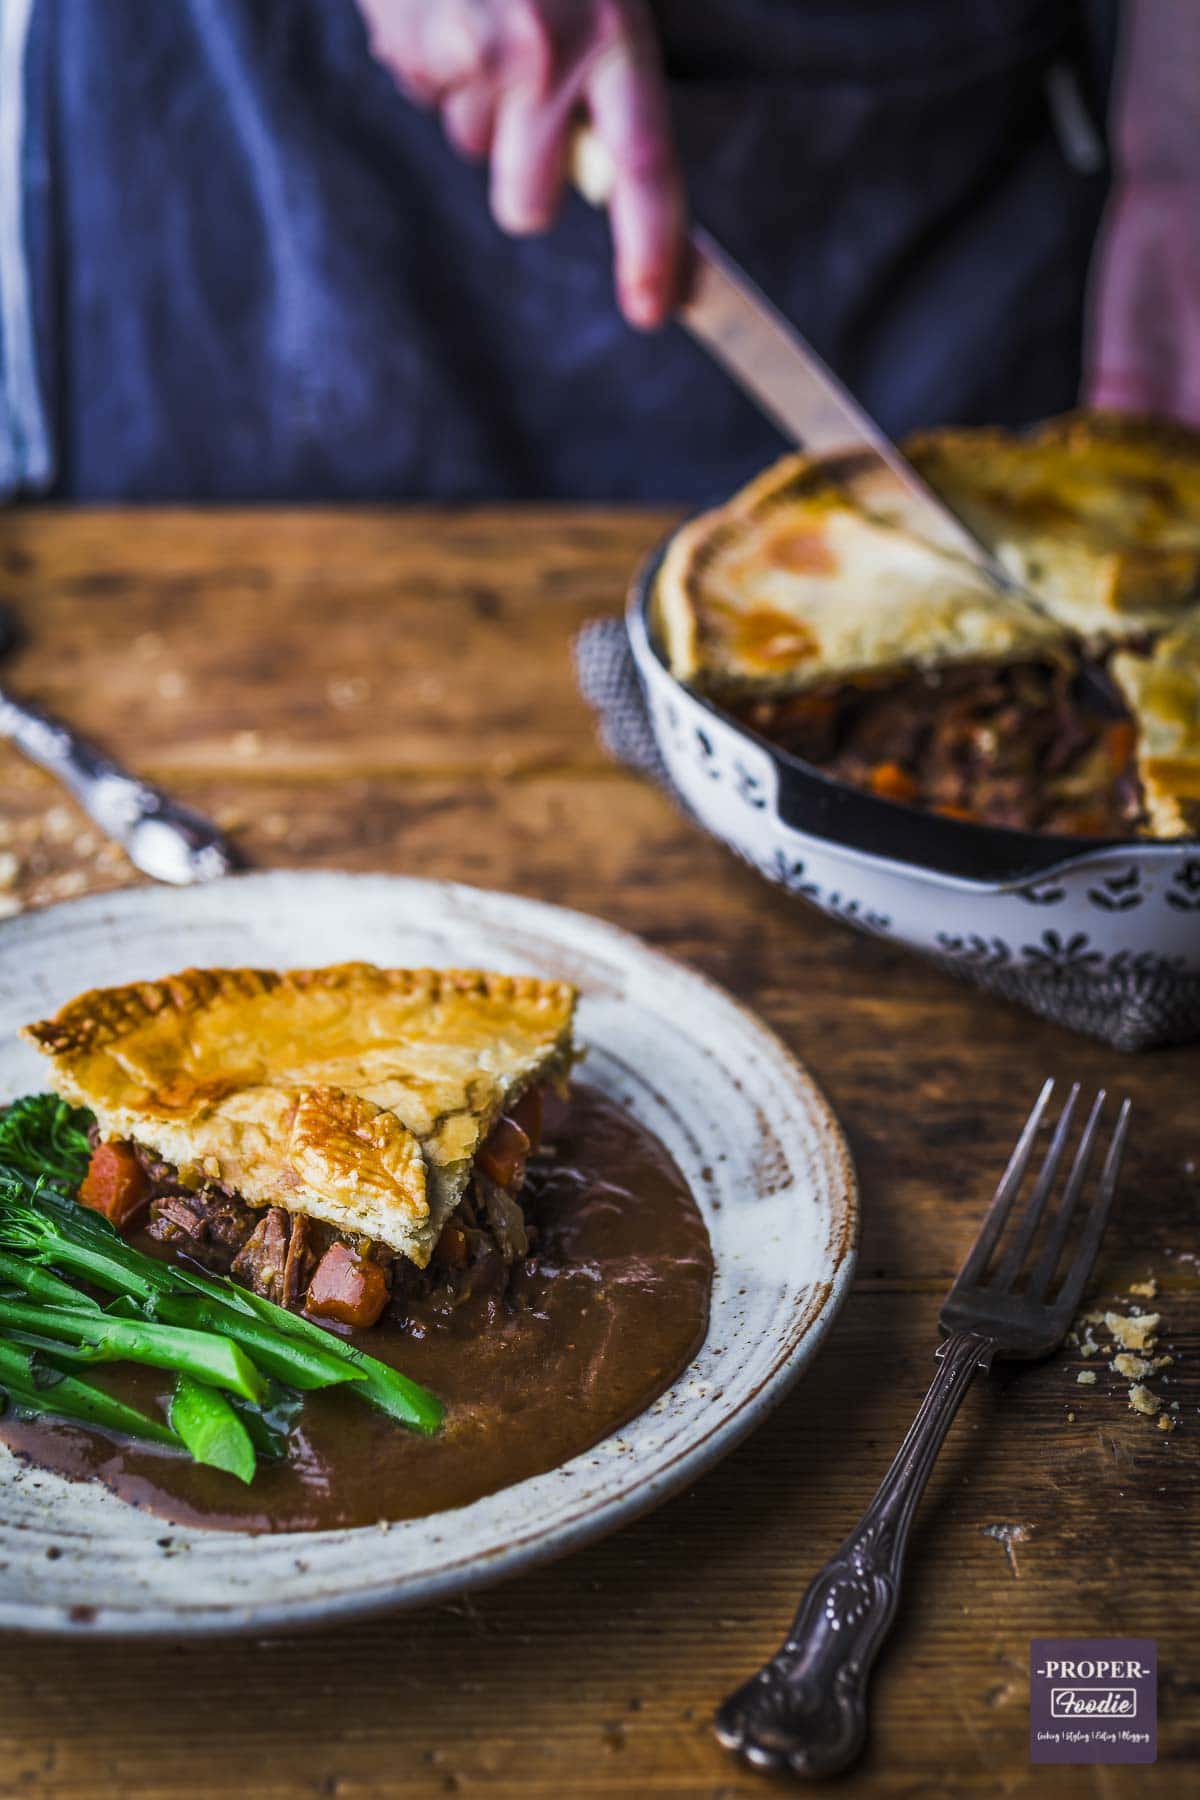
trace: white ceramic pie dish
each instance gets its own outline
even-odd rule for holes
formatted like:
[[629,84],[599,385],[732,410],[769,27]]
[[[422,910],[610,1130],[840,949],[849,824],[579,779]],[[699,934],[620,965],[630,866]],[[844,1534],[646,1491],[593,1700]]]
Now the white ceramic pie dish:
[[749,730],[674,678],[661,651],[654,627],[653,592],[666,543],[655,551],[635,579],[627,608],[627,631],[654,736],[670,781],[698,821],[773,882],[856,928],[897,941],[952,970],[1077,1028],[1129,1049],[1200,1036],[1200,841],[1093,842],[1010,831],[917,812],[840,783]]
[[190,965],[308,966],[355,957],[395,966],[480,966],[573,980],[582,990],[577,1038],[589,1047],[585,1078],[621,1100],[666,1143],[692,1187],[709,1229],[717,1262],[710,1329],[697,1358],[653,1407],[592,1450],[551,1471],[452,1512],[387,1527],[260,1536],[177,1528],[129,1507],[102,1487],[23,1467],[0,1445],[0,1628],[103,1636],[272,1630],[427,1602],[521,1572],[619,1526],[695,1479],[766,1415],[814,1355],[847,1291],[854,1260],[857,1206],[852,1163],[825,1099],[776,1037],[721,990],[627,934],[580,914],[501,893],[379,876],[277,873],[243,876],[181,892],[153,886],[74,902],[0,923],[0,1101],[44,1086],[44,1065],[15,1031],[88,986],[152,977]]

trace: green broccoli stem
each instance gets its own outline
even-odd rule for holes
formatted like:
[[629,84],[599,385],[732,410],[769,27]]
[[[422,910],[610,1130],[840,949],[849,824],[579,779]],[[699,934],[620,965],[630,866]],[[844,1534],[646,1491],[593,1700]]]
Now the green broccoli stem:
[[258,1295],[248,1292],[247,1297],[261,1317],[296,1336],[326,1347],[361,1373],[364,1379],[350,1391],[399,1422],[427,1436],[436,1433],[444,1420],[445,1407],[431,1391],[301,1315],[288,1312]]
[[61,1269],[70,1271],[106,1291],[121,1294],[131,1294],[144,1301],[150,1300],[169,1286],[167,1282],[160,1283],[153,1275],[129,1266],[125,1260],[88,1244],[78,1243],[63,1235],[56,1235],[30,1250],[30,1261],[41,1264],[51,1263]]
[[180,1372],[170,1405],[171,1424],[189,1451],[194,1461],[221,1469],[249,1485],[256,1471],[256,1452],[247,1428],[228,1400],[214,1389]]
[[174,1430],[90,1384],[48,1367],[32,1354],[0,1340],[0,1389],[8,1393],[11,1404],[23,1411],[73,1419],[174,1448],[181,1448],[181,1440]]
[[360,1371],[322,1345],[311,1345],[292,1334],[286,1336],[252,1316],[248,1317],[198,1295],[163,1295],[154,1302],[153,1317],[169,1325],[216,1332],[246,1348],[260,1368],[282,1382],[303,1392],[363,1379]]
[[0,1251],[0,1282],[8,1282],[25,1290],[31,1297],[53,1305],[63,1305],[100,1311],[99,1303],[91,1299],[34,1262]]
[[228,1389],[257,1405],[268,1391],[265,1379],[242,1349],[230,1340],[205,1333],[61,1307],[41,1307],[10,1300],[0,1300],[0,1327],[43,1333],[46,1337],[95,1346],[98,1360],[128,1360],[189,1374],[203,1384]]

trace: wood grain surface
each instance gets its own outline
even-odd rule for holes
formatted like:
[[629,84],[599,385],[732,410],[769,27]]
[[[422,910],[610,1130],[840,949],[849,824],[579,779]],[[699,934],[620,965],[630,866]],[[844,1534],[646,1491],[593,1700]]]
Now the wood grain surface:
[[[785,1788],[740,1769],[717,1748],[707,1725],[714,1703],[774,1647],[808,1578],[862,1511],[930,1378],[937,1302],[967,1247],[1017,1126],[1045,1073],[1130,1092],[1138,1110],[1120,1208],[1104,1249],[1093,1305],[1158,1310],[1174,1365],[1154,1380],[1177,1423],[1169,1433],[1129,1409],[1126,1381],[1078,1348],[975,1388],[921,1508],[902,1622],[878,1669],[872,1748],[839,1793],[888,1796],[1183,1795],[1200,1791],[1198,1528],[1200,1524],[1200,1060],[1194,1048],[1125,1058],[955,984],[897,951],[808,912],[740,867],[644,783],[605,762],[570,676],[569,638],[584,619],[618,608],[629,574],[668,520],[627,510],[22,512],[0,520],[0,595],[26,633],[3,673],[13,689],[50,705],[227,826],[254,866],[327,866],[448,877],[538,895],[608,917],[703,969],[757,1008],[813,1070],[840,1114],[859,1167],[865,1216],[857,1282],[825,1354],[771,1421],[695,1489],[608,1541],[515,1584],[420,1613],[288,1640],[120,1646],[8,1639],[0,1665],[0,1795],[326,1795],[699,1796],[735,1800]],[[1160,1656],[1160,1757],[1155,1769],[1029,1766],[1027,1657],[1035,1635],[1153,1636]],[[136,877],[41,773],[0,749],[0,912],[131,882]],[[1128,1292],[1153,1278],[1157,1299]]]

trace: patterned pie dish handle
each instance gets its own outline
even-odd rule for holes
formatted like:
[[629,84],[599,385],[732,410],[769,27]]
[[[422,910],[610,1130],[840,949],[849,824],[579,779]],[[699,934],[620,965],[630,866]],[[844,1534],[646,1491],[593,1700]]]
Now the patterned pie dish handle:
[[672,677],[658,646],[653,623],[653,592],[665,542],[635,576],[626,613],[628,636],[658,750],[680,800],[701,825],[775,884],[849,926],[903,945],[970,982],[1125,1051],[1200,1038],[1200,840],[1081,840],[1020,832],[919,812],[836,782],[741,724]]

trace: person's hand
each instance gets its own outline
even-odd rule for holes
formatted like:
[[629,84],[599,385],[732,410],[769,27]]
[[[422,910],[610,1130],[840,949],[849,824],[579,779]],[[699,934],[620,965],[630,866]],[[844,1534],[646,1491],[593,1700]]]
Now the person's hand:
[[1100,242],[1092,295],[1089,367],[1084,396],[1089,405],[1117,410],[1160,412],[1200,427],[1200,173],[1187,178],[1120,178],[1113,193]]
[[1094,264],[1085,399],[1091,404],[1123,411],[1159,411],[1200,426],[1200,93],[1195,74],[1200,65],[1200,9],[1193,0],[1126,0],[1114,87],[1112,138],[1116,174]]
[[672,139],[658,45],[645,0],[359,0],[373,52],[413,101],[438,109],[448,138],[465,157],[489,160],[491,209],[501,228],[518,236],[545,231],[555,218],[565,182],[571,132],[578,116],[587,118],[608,149],[616,173],[609,207],[613,235],[616,285],[622,310],[633,325],[652,329],[666,319],[677,296],[682,261],[685,209],[682,182]]

